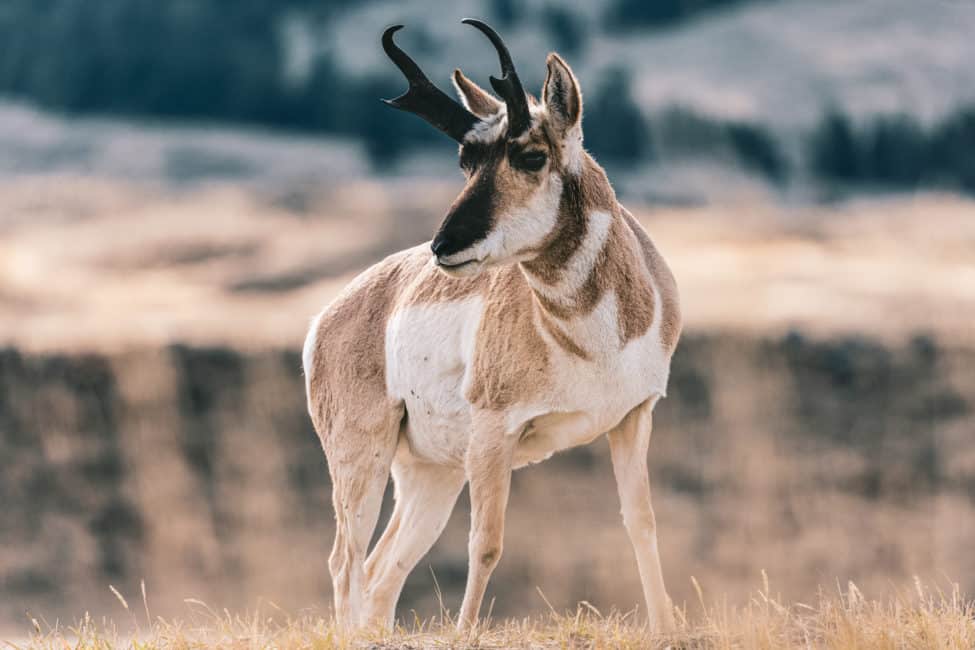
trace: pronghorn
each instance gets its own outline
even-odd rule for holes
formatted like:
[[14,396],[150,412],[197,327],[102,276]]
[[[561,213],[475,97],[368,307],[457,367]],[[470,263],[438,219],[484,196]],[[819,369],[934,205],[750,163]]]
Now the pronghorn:
[[[337,622],[347,628],[394,622],[396,604],[407,576],[441,534],[464,483],[470,484],[471,520],[467,584],[457,624],[462,630],[475,626],[489,577],[499,561],[512,470],[607,434],[625,523],[635,552],[651,625],[662,632],[673,628],[673,610],[662,579],[647,467],[653,405],[666,393],[670,361],[682,328],[676,287],[668,267],[639,223],[619,204],[604,171],[582,147],[582,98],[576,77],[562,58],[550,53],[540,101],[526,94],[501,37],[481,21],[465,19],[489,38],[498,52],[503,76],[489,78],[501,101],[455,70],[452,78],[463,107],[436,88],[392,38],[402,25],[391,26],[382,36],[383,49],[410,82],[408,92],[386,103],[418,115],[460,143],[460,164],[467,181],[432,241],[392,255],[362,273],[314,319],[302,351],[309,411],[325,452],[332,480],[337,529],[329,561]],[[390,470],[395,483],[395,509],[382,536],[367,555]]]

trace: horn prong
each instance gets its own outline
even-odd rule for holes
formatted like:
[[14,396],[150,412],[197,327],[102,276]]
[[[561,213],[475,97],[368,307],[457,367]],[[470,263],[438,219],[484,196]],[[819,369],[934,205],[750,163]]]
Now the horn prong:
[[473,26],[484,34],[491,42],[497,52],[503,76],[500,79],[492,76],[490,80],[492,87],[504,99],[507,106],[509,137],[516,137],[527,131],[530,125],[530,111],[527,98],[515,68],[509,51],[498,33],[483,21],[471,18],[465,18],[460,22]]
[[394,99],[381,99],[385,104],[404,111],[414,113],[458,142],[462,142],[465,135],[480,119],[440,90],[427,78],[416,62],[395,43],[393,36],[404,25],[392,25],[383,32],[381,40],[382,46],[387,56],[400,70],[408,82],[409,86],[406,92]]

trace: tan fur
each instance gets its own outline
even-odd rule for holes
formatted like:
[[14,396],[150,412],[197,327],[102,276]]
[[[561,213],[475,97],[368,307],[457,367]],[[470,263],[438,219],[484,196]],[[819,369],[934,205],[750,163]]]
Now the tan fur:
[[651,495],[647,467],[647,458],[652,428],[652,417],[653,401],[647,401],[634,408],[620,424],[608,433],[612,462],[617,482],[624,524],[630,537],[635,552],[651,620],[656,621],[659,629],[664,632],[674,630],[675,624],[672,605],[664,586],[657,545],[655,517],[651,503]]
[[654,278],[657,290],[659,294],[662,313],[661,337],[665,347],[671,351],[675,349],[682,330],[682,320],[679,302],[679,296],[676,281],[668,266],[643,228],[631,213],[621,206],[621,211],[632,231],[637,237],[643,251],[643,257],[650,275]]
[[[624,343],[645,333],[653,322],[655,297],[649,277],[655,277],[658,272],[669,273],[642,227],[618,205],[602,170],[588,157],[578,187],[567,187],[560,208],[559,223],[565,236],[555,238],[535,259],[523,264],[525,270],[550,285],[557,281],[585,235],[586,221],[578,217],[599,209],[611,210],[612,218],[609,236],[588,278],[576,295],[563,302],[556,302],[543,295],[538,298],[547,312],[562,320],[590,313],[606,292],[612,291],[616,293],[619,310],[620,341]],[[679,334],[679,315],[674,312],[676,303],[668,296],[664,330],[670,348],[675,342],[675,317]],[[669,290],[673,285],[672,276],[661,284]]]
[[553,284],[561,278],[567,263],[580,246],[586,234],[588,226],[586,215],[597,210],[611,212],[617,209],[616,197],[604,172],[592,158],[587,155],[581,176],[567,179],[560,205],[557,226],[548,239],[534,251],[538,256],[522,265],[526,270],[549,284]]
[[513,169],[504,151],[504,147],[499,147],[493,163],[494,167],[486,169],[484,173],[493,173],[495,185],[495,202],[494,209],[496,214],[503,215],[509,212],[514,208],[525,204],[535,192],[537,186],[535,179]]
[[640,261],[636,235],[617,211],[605,249],[617,251],[627,250],[630,254],[622,255],[608,255],[601,267],[597,272],[604,291],[614,291],[617,297],[620,338],[622,344],[643,335],[652,325],[655,307],[655,298],[652,286],[649,281],[649,275],[643,271],[644,264]]
[[429,253],[429,248],[426,244],[419,247],[416,261],[420,267],[415,276],[403,288],[400,302],[401,306],[409,306],[441,303],[465,299],[475,295],[483,295],[490,284],[490,274],[481,274],[471,277],[454,278],[446,275],[435,266]]
[[483,317],[477,334],[478,346],[473,360],[474,378],[465,397],[476,409],[501,410],[518,401],[545,390],[548,383],[549,352],[533,321],[533,295],[518,267],[510,266],[494,271]]
[[591,355],[567,333],[562,328],[554,318],[546,310],[540,309],[539,319],[544,329],[562,349],[579,358],[587,361],[591,359]]
[[[411,256],[408,251],[388,258],[363,275],[340,295],[319,318],[315,335],[314,365],[304,368],[307,374],[309,411],[327,457],[331,477],[336,523],[336,535],[329,561],[337,618],[352,621],[360,609],[364,567],[369,540],[376,522],[404,410],[403,405],[387,396],[385,382],[385,326],[394,304],[397,291],[408,273]],[[354,351],[356,363],[348,363],[350,351]],[[363,471],[347,472],[346,467],[356,467]]]
[[[366,429],[377,426],[377,405],[386,404],[388,408],[397,408],[386,396],[385,369],[385,326],[402,287],[414,277],[421,259],[412,249],[391,256],[368,271],[336,298],[318,321],[316,337],[315,362],[313,368],[307,368],[312,419],[319,433],[326,436],[331,426],[338,420],[361,422]],[[344,393],[352,387],[358,392],[365,391],[370,400],[360,401]],[[355,350],[356,364],[347,363],[347,353]]]
[[503,549],[504,515],[510,490],[512,460],[517,438],[504,435],[505,424],[501,413],[493,411],[480,411],[474,419],[472,439],[465,463],[466,472],[469,479],[472,511],[468,553],[469,557],[468,578],[463,602],[459,617],[459,625],[466,630],[472,628],[477,622],[479,612],[490,575],[500,559]]

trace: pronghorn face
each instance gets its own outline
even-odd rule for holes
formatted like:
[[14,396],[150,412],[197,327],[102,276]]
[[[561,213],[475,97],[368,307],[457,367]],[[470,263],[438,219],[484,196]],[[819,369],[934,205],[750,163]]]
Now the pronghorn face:
[[566,175],[581,174],[583,158],[581,122],[582,102],[577,80],[566,63],[555,53],[547,58],[548,71],[540,103],[525,93],[506,46],[496,32],[483,22],[466,18],[463,22],[473,26],[486,35],[498,52],[503,78],[490,77],[491,85],[503,101],[483,90],[456,70],[453,80],[464,106],[459,105],[430,83],[417,64],[394,43],[393,34],[403,26],[390,26],[382,36],[383,49],[410,82],[407,92],[393,100],[383,100],[396,108],[415,113],[460,143],[460,163],[468,182],[449,210],[430,247],[441,270],[456,276],[474,275],[486,266],[529,260],[541,253],[555,230]]
[[466,107],[481,120],[464,137],[460,147],[460,165],[467,179],[465,187],[449,209],[431,247],[439,267],[452,276],[474,275],[486,266],[529,260],[539,254],[555,230],[565,177],[580,172],[582,164],[581,97],[575,77],[562,59],[553,53],[548,59],[548,72],[541,103],[528,99],[530,119],[527,130],[519,134],[511,134],[506,105],[474,84],[458,70],[454,74],[454,84]]

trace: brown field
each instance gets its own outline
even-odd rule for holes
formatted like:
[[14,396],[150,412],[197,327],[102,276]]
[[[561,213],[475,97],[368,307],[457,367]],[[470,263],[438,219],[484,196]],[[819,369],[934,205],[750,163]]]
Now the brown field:
[[[150,647],[303,647],[463,645],[468,640],[413,623],[458,607],[466,566],[467,507],[463,497],[442,539],[409,579],[399,611],[405,629],[391,637],[340,638],[328,623],[329,582],[326,565],[332,524],[325,462],[304,411],[298,351],[309,318],[354,274],[385,253],[428,239],[457,184],[364,181],[279,191],[220,186],[175,191],[86,179],[8,181],[0,190],[0,535],[0,634],[39,647],[128,645],[134,634]],[[950,196],[924,195],[811,207],[751,202],[635,210],[673,267],[681,288],[687,330],[675,360],[670,397],[659,405],[650,461],[665,577],[685,620],[676,644],[688,647],[973,647],[973,614],[963,595],[975,592],[975,324],[975,203]],[[515,474],[504,558],[487,593],[496,624],[476,639],[481,647],[644,647],[667,639],[648,640],[630,609],[641,599],[635,564],[621,524],[606,444],[600,441]],[[148,586],[148,621],[139,595],[142,581]],[[129,613],[107,586],[111,584],[128,600]],[[773,591],[761,585],[763,570],[772,577]],[[91,621],[69,629],[87,610]],[[932,588],[917,592],[915,575]],[[229,611],[264,611],[234,618]]]
[[[300,345],[309,319],[356,273],[389,252],[428,240],[458,188],[458,182],[348,181],[339,185],[263,192],[225,185],[176,193],[91,179],[24,179],[0,187],[0,293],[6,307],[0,315],[0,342],[31,350],[118,349],[175,342],[259,347]],[[833,207],[785,206],[753,201],[710,207],[652,208],[633,206],[673,268],[680,285],[686,325],[692,331],[782,332],[791,327],[822,334],[857,333],[897,340],[921,331],[968,343],[975,341],[975,202],[944,194],[856,201]]]

